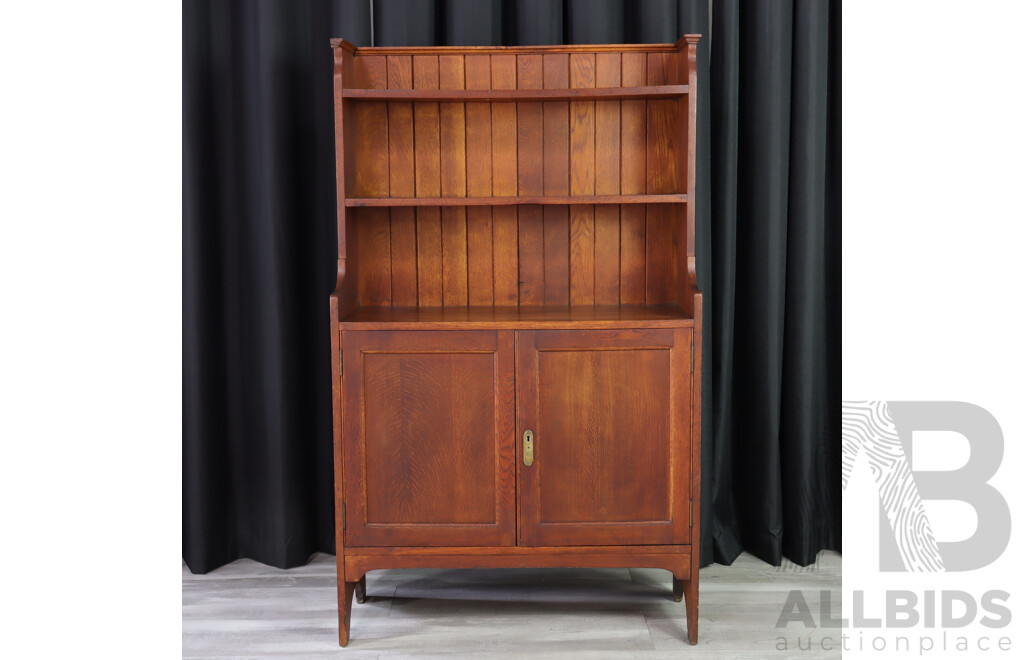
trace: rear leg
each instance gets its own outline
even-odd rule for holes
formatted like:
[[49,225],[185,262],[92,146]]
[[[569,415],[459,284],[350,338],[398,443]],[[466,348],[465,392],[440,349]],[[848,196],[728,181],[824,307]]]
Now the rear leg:
[[364,603],[367,597],[366,590],[366,577],[364,573],[362,578],[357,582],[355,584],[355,601],[360,604]]

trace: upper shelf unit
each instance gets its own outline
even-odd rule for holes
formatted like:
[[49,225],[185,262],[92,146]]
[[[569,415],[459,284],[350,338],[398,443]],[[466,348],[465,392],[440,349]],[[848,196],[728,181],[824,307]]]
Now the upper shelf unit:
[[[345,259],[342,322],[359,328],[552,327],[641,327],[692,323],[693,168],[696,85],[694,35],[673,44],[595,45],[495,48],[355,48],[338,41],[335,51],[335,113],[338,145],[339,257]],[[491,308],[527,310],[499,313]]]
[[502,102],[547,101],[620,100],[672,99],[684,96],[690,91],[688,85],[654,85],[634,87],[544,89],[465,89],[370,89],[352,88],[343,90],[343,98],[373,101],[424,101],[447,102]]

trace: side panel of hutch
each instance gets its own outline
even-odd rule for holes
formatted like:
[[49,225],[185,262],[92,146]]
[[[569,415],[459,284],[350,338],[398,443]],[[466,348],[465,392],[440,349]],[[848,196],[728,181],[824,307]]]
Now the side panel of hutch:
[[654,567],[672,572],[676,601],[685,595],[689,640],[696,644],[700,510],[700,396],[702,300],[694,275],[694,178],[697,35],[687,35],[675,44],[558,46],[493,48],[357,48],[335,39],[335,105],[338,188],[338,279],[331,301],[335,447],[335,482],[340,644],[347,645],[352,598],[363,601],[367,571],[384,568],[567,567]]

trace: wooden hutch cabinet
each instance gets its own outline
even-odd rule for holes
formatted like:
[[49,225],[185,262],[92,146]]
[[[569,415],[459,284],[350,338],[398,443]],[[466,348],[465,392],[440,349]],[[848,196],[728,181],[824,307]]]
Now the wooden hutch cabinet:
[[689,641],[697,639],[702,296],[696,286],[694,252],[696,34],[672,44],[470,48],[360,48],[334,40],[338,216],[338,278],[331,301],[340,644],[348,644],[352,596],[363,602],[366,571],[388,568],[563,567],[655,567],[672,572],[676,602],[685,596]]

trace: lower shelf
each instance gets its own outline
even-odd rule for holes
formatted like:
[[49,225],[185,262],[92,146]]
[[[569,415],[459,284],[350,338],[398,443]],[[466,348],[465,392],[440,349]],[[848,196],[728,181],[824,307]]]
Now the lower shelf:
[[449,329],[599,329],[630,328],[668,328],[693,327],[694,319],[677,305],[580,305],[576,306],[438,307],[359,307],[339,322],[343,330],[426,330]]

